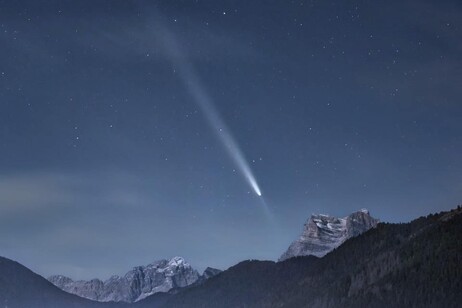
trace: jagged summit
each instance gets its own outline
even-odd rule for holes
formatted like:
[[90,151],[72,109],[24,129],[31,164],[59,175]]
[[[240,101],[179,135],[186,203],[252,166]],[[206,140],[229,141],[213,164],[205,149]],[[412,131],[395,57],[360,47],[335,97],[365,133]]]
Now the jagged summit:
[[313,255],[319,257],[323,256],[337,247],[350,237],[356,236],[364,232],[377,225],[378,220],[370,216],[368,209],[362,209],[343,218],[338,218],[323,214],[312,214],[305,224],[304,229],[300,237],[290,245],[287,251],[280,257],[279,262],[292,257],[299,256]]
[[171,266],[185,266],[189,265],[184,259],[184,258],[176,256],[176,257],[171,258],[168,262],[168,265]]
[[[104,282],[98,279],[93,279],[89,281],[74,281],[70,278],[60,275],[51,276],[47,279],[58,287],[67,292],[81,296],[90,299],[103,302],[112,301],[135,302],[155,293],[160,292],[166,292],[174,288],[183,287],[188,286],[199,281],[202,277],[194,268],[181,257],[174,257],[169,260],[164,259],[156,261],[145,266],[138,266],[126,273],[123,277],[115,275],[111,277]],[[211,277],[212,273],[207,271],[207,278]]]

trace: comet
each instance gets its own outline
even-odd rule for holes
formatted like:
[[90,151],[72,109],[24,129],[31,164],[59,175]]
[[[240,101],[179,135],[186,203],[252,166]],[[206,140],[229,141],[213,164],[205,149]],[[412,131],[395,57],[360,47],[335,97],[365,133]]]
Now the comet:
[[178,70],[178,74],[185,87],[197,105],[203,113],[208,123],[226,150],[231,159],[257,196],[261,197],[262,193],[255,177],[245,157],[236,140],[233,136],[216,108],[211,96],[202,82],[193,65],[188,59],[175,36],[167,28],[160,24],[157,25],[156,37],[164,48],[166,54],[172,63]]

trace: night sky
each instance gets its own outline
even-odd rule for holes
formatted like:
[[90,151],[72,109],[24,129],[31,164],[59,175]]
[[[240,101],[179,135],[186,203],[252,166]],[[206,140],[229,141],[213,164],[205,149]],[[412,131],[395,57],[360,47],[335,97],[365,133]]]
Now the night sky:
[[[421,215],[453,208],[462,202],[462,2],[441,0],[377,1],[92,1],[0,1],[0,255],[17,260],[42,275],[63,274],[75,278],[104,278],[159,259],[182,256],[200,271],[208,266],[224,269],[244,259],[277,259],[300,233],[305,220],[314,212],[342,216],[365,207],[381,221],[404,222]],[[254,178],[263,196],[258,196],[248,177]]]

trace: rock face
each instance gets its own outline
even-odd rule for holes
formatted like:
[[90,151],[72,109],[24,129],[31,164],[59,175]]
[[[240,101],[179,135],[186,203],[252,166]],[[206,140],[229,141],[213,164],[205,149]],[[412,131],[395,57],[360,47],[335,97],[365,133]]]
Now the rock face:
[[209,267],[207,267],[204,271],[202,277],[205,280],[217,275],[218,274],[222,271],[221,270]]
[[342,244],[347,239],[358,235],[376,226],[379,220],[371,217],[367,209],[363,209],[343,218],[338,218],[320,214],[311,216],[304,225],[304,229],[299,239],[293,242],[284,254],[280,257],[279,262],[292,257],[312,255],[319,257],[323,256]]
[[202,278],[208,278],[219,272],[219,270],[205,271],[203,277],[194,269],[182,257],[175,257],[170,260],[160,260],[146,266],[139,266],[134,268],[122,277],[118,276],[113,276],[104,282],[98,279],[94,279],[89,281],[74,281],[67,277],[59,275],[49,277],[48,280],[58,287],[67,292],[86,298],[103,302],[112,301],[135,302],[155,293],[160,292],[166,292],[174,288],[183,287],[188,286],[197,282]]

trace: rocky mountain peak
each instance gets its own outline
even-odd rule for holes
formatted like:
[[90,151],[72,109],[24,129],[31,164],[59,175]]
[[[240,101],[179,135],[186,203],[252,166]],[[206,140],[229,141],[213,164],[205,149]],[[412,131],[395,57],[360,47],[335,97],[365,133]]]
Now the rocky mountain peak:
[[339,218],[323,214],[312,214],[305,224],[304,229],[299,238],[291,244],[286,252],[280,257],[279,262],[292,257],[299,256],[313,255],[319,257],[323,256],[337,247],[350,237],[356,236],[364,232],[377,225],[378,220],[370,216],[368,209],[362,209],[347,216]]
[[58,287],[67,292],[81,296],[90,299],[104,302],[111,301],[135,302],[155,293],[160,292],[166,292],[174,288],[178,288],[188,286],[206,278],[213,276],[213,272],[207,272],[207,277],[202,276],[188,263],[181,257],[175,257],[168,260],[159,260],[145,266],[138,266],[126,273],[123,277],[115,275],[103,282],[97,278],[89,281],[74,281],[66,276],[58,275],[49,277],[48,280]]

